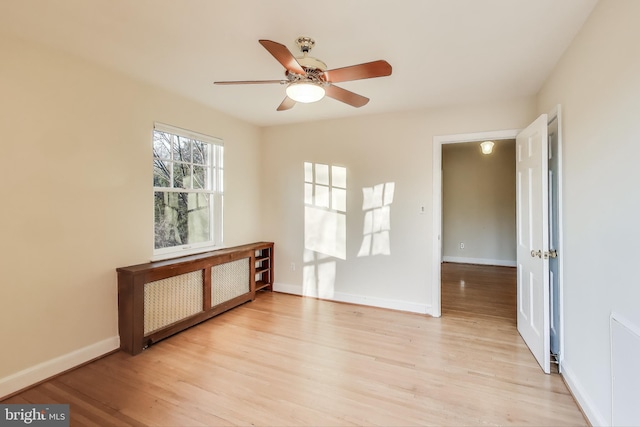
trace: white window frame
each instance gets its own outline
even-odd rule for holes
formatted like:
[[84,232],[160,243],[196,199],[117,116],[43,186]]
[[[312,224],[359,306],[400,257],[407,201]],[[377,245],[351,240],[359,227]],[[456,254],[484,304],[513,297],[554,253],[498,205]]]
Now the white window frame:
[[[221,139],[189,130],[180,128],[163,123],[155,122],[151,140],[153,146],[154,134],[157,131],[171,134],[207,143],[212,145],[212,151],[209,162],[211,173],[209,177],[211,189],[191,189],[168,187],[152,187],[154,195],[152,210],[153,243],[152,241],[153,254],[152,261],[204,252],[222,247],[223,243],[223,206],[224,184],[224,143]],[[156,249],[155,244],[155,195],[156,191],[168,192],[209,193],[213,202],[209,214],[209,226],[210,240],[203,242]],[[213,155],[215,150],[218,155]],[[217,174],[215,180],[213,174]]]

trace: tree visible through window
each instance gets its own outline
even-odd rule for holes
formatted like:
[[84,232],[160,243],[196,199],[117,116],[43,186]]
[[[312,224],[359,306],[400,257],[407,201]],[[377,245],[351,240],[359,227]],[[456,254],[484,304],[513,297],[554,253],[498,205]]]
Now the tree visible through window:
[[156,123],[153,136],[153,150],[154,224],[155,234],[154,251],[155,255],[213,246],[222,243],[223,150],[222,141],[212,137],[161,124]]

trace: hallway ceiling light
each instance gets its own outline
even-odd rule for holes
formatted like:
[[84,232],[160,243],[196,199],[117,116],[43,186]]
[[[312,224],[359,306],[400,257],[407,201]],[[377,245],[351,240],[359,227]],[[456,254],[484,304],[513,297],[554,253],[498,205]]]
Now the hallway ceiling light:
[[480,144],[481,148],[483,154],[491,154],[493,149],[494,143],[493,141],[485,141]]

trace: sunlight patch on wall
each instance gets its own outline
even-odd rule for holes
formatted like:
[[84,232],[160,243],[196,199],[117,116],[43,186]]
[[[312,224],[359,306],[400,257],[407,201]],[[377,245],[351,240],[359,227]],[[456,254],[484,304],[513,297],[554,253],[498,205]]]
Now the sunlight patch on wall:
[[333,257],[305,249],[304,255],[303,280],[303,295],[321,298],[332,299],[335,291],[336,269],[336,262]]
[[379,184],[373,187],[367,187],[363,188],[363,211],[365,212],[362,243],[357,256],[361,257],[375,255],[390,255],[390,233],[391,223],[390,208],[393,201],[395,187],[395,183],[391,183]]
[[346,214],[347,208],[346,193],[347,179],[345,167],[318,163],[304,162],[304,195],[305,209],[304,218],[303,295],[329,299],[333,298],[336,278],[336,258],[346,260]]
[[323,164],[304,162],[305,178],[305,189],[304,193],[305,207],[305,248],[319,253],[346,260],[346,168],[338,166],[331,166]]
[[305,208],[305,248],[323,254],[346,260],[346,244],[343,238],[346,234],[346,225],[345,216],[337,213],[307,206]]

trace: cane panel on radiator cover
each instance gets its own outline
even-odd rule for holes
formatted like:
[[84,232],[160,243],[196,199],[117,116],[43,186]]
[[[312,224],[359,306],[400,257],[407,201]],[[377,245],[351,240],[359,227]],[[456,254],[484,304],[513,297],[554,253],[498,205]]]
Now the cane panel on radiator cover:
[[216,265],[211,268],[211,281],[212,307],[223,303],[250,291],[251,284],[250,275],[250,256],[236,261]]
[[144,284],[144,332],[145,336],[155,331],[203,311],[203,274],[200,270]]

